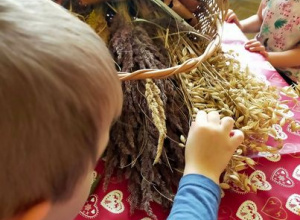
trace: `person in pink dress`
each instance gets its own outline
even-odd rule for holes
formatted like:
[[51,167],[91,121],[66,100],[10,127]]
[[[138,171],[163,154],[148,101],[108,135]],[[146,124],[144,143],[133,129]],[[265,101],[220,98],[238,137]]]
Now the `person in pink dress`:
[[229,9],[226,19],[227,22],[234,22],[245,33],[258,33],[254,39],[250,40],[245,44],[245,48],[252,52],[259,52],[268,60],[289,83],[300,81],[300,0],[262,0],[256,14],[246,19],[240,21],[235,13]]

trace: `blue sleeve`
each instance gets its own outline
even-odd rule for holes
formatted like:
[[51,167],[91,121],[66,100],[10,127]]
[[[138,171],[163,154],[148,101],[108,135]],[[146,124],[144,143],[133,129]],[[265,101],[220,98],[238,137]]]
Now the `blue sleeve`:
[[195,174],[191,174],[185,176],[180,180],[178,192],[177,192],[171,212],[167,220],[216,220],[217,218],[218,210],[221,197],[221,192],[220,188],[216,183],[204,176]]

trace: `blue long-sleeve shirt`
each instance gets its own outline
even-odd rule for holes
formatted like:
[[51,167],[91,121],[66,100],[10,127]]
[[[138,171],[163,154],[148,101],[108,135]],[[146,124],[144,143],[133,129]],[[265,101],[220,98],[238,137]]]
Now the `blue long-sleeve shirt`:
[[217,218],[218,210],[221,197],[221,193],[220,188],[216,183],[204,176],[195,174],[188,174],[190,175],[183,176],[179,184],[179,188],[177,193],[175,197],[174,203],[170,214],[167,220],[216,220]]

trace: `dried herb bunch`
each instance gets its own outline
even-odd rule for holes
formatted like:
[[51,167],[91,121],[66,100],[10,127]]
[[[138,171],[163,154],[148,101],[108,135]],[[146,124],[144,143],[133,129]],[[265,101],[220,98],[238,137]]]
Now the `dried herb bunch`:
[[[140,209],[145,210],[151,218],[155,218],[150,207],[150,202],[156,201],[169,207],[173,198],[173,187],[178,184],[184,164],[184,156],[183,149],[180,145],[180,135],[186,136],[188,131],[189,121],[189,117],[187,108],[184,103],[183,96],[172,78],[169,79],[129,81],[123,82],[124,99],[123,110],[121,117],[111,130],[111,139],[105,156],[106,164],[105,187],[106,187],[112,174],[116,171],[121,177],[123,173],[125,178],[129,180],[129,184],[131,211],[135,209]],[[166,68],[169,64],[169,60],[162,43],[151,39],[147,31],[142,27],[140,23],[134,25],[124,13],[126,5],[119,5],[114,7],[117,13],[112,22],[111,32],[111,38],[109,45],[117,64],[121,71],[125,72],[148,68],[157,69]]]

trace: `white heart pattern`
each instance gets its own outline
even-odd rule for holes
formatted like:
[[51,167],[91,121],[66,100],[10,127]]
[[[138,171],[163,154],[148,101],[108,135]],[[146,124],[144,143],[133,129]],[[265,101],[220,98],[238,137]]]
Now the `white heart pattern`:
[[241,204],[241,205],[238,209],[237,213],[236,214],[237,217],[242,220],[263,220],[262,216],[258,213],[256,204],[253,201],[249,200],[248,200]]
[[97,206],[98,199],[97,195],[91,195],[87,201],[86,202],[79,214],[84,217],[88,219],[93,219],[97,217],[99,212],[99,210]]
[[300,165],[298,165],[293,172],[292,176],[294,177],[292,178],[298,179],[296,180],[300,181]]
[[[288,109],[290,109],[288,105],[284,104],[280,104],[279,106],[284,109],[276,111],[279,112],[283,115],[281,116],[283,116],[287,118],[291,118],[295,115],[294,114],[291,110]],[[287,112],[285,111],[288,110]]]
[[263,152],[259,152],[258,155],[259,156],[261,156],[272,162],[277,162],[281,160],[281,155],[278,153]]
[[287,134],[283,131],[281,126],[278,124],[274,124],[272,127],[274,128],[276,132],[276,136],[275,137],[272,133],[268,134],[274,138],[274,139],[278,139],[285,140],[288,138]]
[[289,176],[289,174],[287,170],[283,168],[277,168],[273,173],[271,177],[271,180],[280,185],[284,187],[290,188],[294,187],[294,182]]
[[124,205],[122,201],[123,197],[123,193],[122,192],[118,190],[113,190],[115,191],[112,191],[105,196],[101,202],[101,204],[104,208],[110,212],[115,214],[119,214],[123,212],[125,209]]
[[[291,89],[290,86],[287,86],[283,87],[280,89],[283,90],[279,93],[288,97],[295,98],[299,98],[299,97],[295,90]],[[288,95],[283,92],[282,91],[283,91],[288,92]]]
[[92,186],[97,179],[97,175],[98,175],[96,171],[93,171],[92,173],[91,186]]
[[267,191],[271,190],[272,188],[271,184],[266,180],[266,177],[264,172],[259,170],[256,170],[250,175],[249,179],[250,181],[258,190]]
[[285,80],[281,77],[280,77],[278,73],[274,73],[269,79],[269,81],[277,83],[283,83],[284,81]]
[[229,182],[230,188],[230,190],[238,194],[243,195],[248,194],[248,192],[246,192],[246,191],[242,189],[234,183],[233,182]]
[[288,199],[286,204],[286,208],[293,213],[299,216],[300,214],[300,195],[296,194],[291,195]]
[[94,171],[93,170],[92,175],[93,182],[97,179],[97,175],[98,175],[96,171]]
[[281,155],[287,154],[295,158],[300,158],[300,144],[296,143],[285,143],[283,147],[279,152]]
[[[294,135],[299,136],[300,136],[300,130],[296,131],[292,131],[291,126],[291,125],[290,123],[287,129],[288,132]],[[300,122],[299,121],[295,121],[296,124],[299,125],[300,125]]]

